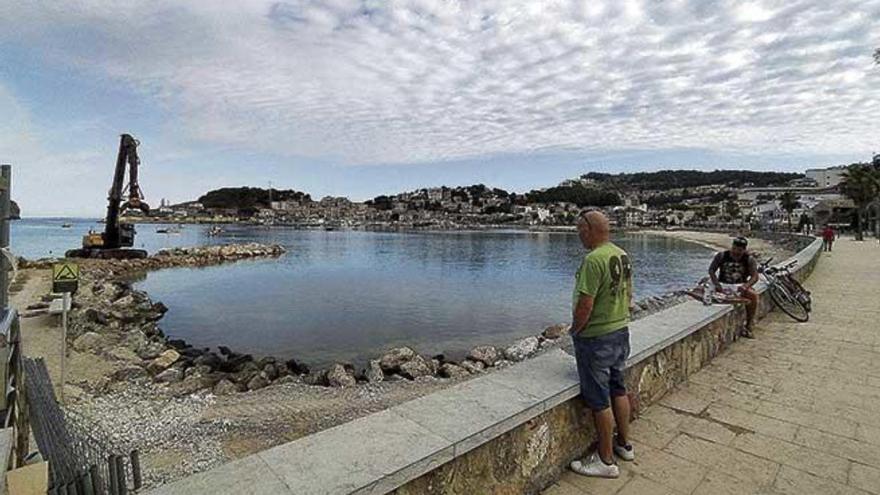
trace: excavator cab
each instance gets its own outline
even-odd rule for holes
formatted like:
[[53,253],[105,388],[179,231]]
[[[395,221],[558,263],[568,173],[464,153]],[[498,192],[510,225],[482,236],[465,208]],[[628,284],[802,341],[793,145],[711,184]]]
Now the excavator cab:
[[[127,249],[134,246],[135,228],[133,224],[120,222],[120,216],[128,210],[135,209],[149,215],[149,206],[144,201],[137,180],[140,162],[137,153],[138,141],[129,134],[122,134],[113,181],[108,196],[108,205],[104,232],[90,232],[83,237],[82,248],[66,251],[66,257],[91,258],[122,259],[144,258],[148,255],[145,250]],[[129,164],[129,184],[123,189],[126,168]],[[128,193],[127,201],[122,202],[126,189]]]

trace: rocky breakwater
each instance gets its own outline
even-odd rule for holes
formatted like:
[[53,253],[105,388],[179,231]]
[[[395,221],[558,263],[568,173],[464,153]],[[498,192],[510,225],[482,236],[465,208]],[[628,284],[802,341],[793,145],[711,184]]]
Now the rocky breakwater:
[[[283,360],[268,356],[257,358],[220,346],[216,352],[206,348],[195,348],[180,339],[168,339],[158,324],[168,309],[160,302],[153,302],[145,292],[133,289],[129,281],[135,273],[171,267],[198,267],[257,257],[276,256],[284,252],[280,246],[247,244],[193,248],[180,248],[163,251],[143,260],[85,260],[81,288],[76,296],[71,318],[70,344],[78,351],[95,353],[117,362],[117,370],[100,388],[112,387],[116,384],[141,379],[165,385],[172,394],[183,395],[207,389],[218,395],[261,389],[275,382],[294,381],[314,386],[351,387],[359,384],[406,380],[417,381],[464,378],[522,361],[561,342],[567,334],[568,326],[564,324],[549,327],[539,334],[522,338],[506,347],[483,345],[471,349],[462,360],[449,360],[445,355],[426,356],[409,347],[393,348],[361,369],[349,363],[337,363],[325,369],[315,370],[293,359]],[[635,319],[680,302],[686,297],[679,293],[640,300],[633,309]]]
[[[295,362],[279,363],[270,358],[259,360],[221,348],[220,356],[205,349],[196,349],[180,340],[168,339],[158,324],[168,309],[160,302],[153,302],[145,292],[133,289],[130,280],[142,272],[175,267],[202,267],[247,259],[279,256],[285,252],[282,246],[252,243],[164,250],[148,258],[133,260],[79,260],[81,267],[80,289],[74,296],[68,335],[70,345],[78,352],[93,353],[114,363],[115,372],[96,386],[101,389],[140,378],[168,384],[172,392],[182,394],[219,385],[222,391],[230,381],[236,390],[259,388],[262,379],[268,382],[286,374],[304,372]],[[23,261],[22,268],[47,268],[56,260],[39,260],[33,262]]]
[[486,372],[495,368],[502,368],[516,362],[522,361],[542,351],[558,344],[562,336],[567,335],[568,326],[561,324],[548,327],[540,335],[526,337],[505,348],[488,345],[478,346],[470,350],[462,360],[449,360],[444,355],[426,356],[409,347],[402,347],[391,349],[377,359],[370,360],[366,369],[357,369],[348,363],[337,363],[327,369],[307,374],[301,377],[306,384],[336,387],[354,386],[360,383],[373,383],[408,380],[415,381],[427,381],[441,379],[458,379]]

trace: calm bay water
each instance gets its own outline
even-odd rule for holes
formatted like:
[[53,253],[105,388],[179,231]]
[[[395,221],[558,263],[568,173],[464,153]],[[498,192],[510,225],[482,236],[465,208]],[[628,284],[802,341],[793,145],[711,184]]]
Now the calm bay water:
[[[138,245],[152,252],[163,247],[252,241],[281,243],[289,252],[279,259],[246,261],[228,265],[195,269],[174,269],[150,273],[136,285],[171,308],[161,323],[167,334],[201,347],[228,346],[236,351],[296,358],[317,366],[334,361],[362,362],[393,346],[409,345],[426,354],[442,353],[457,355],[478,344],[506,345],[520,337],[536,334],[549,324],[569,321],[574,273],[584,252],[575,233],[539,233],[516,231],[388,233],[353,231],[311,231],[231,226],[219,237],[207,237],[205,226],[185,226],[179,235],[156,234],[157,225],[138,226]],[[704,273],[713,253],[703,247],[675,240],[643,235],[627,235],[615,239],[633,258],[637,298],[691,286]],[[90,227],[101,228],[88,220],[73,221],[70,230],[59,227],[65,220],[24,220],[14,225],[12,235],[15,254],[34,257],[58,254],[79,243],[79,237]]]

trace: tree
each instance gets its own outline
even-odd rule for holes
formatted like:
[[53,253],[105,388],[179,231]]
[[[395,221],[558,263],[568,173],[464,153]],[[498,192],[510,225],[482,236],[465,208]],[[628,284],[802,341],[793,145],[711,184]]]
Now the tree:
[[876,64],[880,65],[880,48],[876,48],[874,52],[873,57]]
[[732,200],[728,200],[724,206],[725,212],[728,217],[731,221],[739,219],[741,215],[740,207],[736,202]]
[[783,194],[780,198],[780,205],[782,209],[786,211],[789,229],[790,232],[792,229],[792,224],[791,217],[794,210],[800,206],[799,202],[797,200],[797,196],[793,192],[789,191]]
[[840,185],[841,192],[855,203],[856,208],[856,240],[864,240],[862,229],[862,216],[864,211],[870,203],[880,196],[880,170],[871,165],[859,163],[850,165],[843,174],[843,179]]

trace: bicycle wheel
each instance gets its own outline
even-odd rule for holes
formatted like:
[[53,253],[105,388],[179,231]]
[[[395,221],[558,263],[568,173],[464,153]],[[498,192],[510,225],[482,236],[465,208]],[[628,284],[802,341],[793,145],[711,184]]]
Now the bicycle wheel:
[[789,316],[799,322],[806,322],[809,318],[809,313],[804,305],[794,296],[790,292],[785,286],[780,283],[775,283],[770,286],[768,290],[772,299],[776,305],[778,307]]
[[800,301],[807,311],[811,313],[811,293],[805,289],[801,283],[790,274],[781,279],[789,291],[796,300]]

